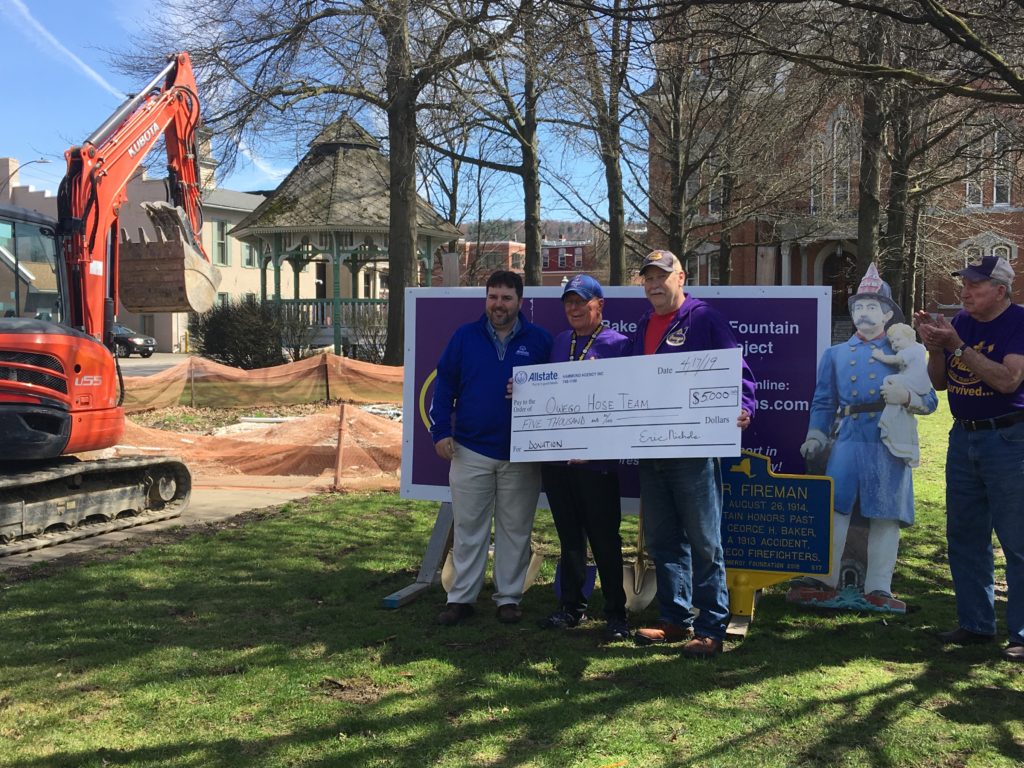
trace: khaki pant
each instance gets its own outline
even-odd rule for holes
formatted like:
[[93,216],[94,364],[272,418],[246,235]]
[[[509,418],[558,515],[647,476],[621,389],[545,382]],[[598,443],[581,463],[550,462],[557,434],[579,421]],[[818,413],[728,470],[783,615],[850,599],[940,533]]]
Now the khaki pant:
[[491,536],[491,520],[494,519],[494,600],[498,605],[517,604],[521,601],[530,555],[530,539],[541,484],[539,464],[517,463],[489,458],[456,444],[449,475],[454,517],[453,563],[456,578],[448,594],[448,603],[474,604],[483,585]]

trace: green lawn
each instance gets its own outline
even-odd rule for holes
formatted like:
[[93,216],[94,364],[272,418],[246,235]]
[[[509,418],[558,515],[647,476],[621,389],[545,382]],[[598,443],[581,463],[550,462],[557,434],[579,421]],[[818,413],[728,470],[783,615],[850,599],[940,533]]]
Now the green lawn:
[[[439,587],[397,612],[379,608],[382,597],[414,580],[432,522],[434,506],[383,495],[321,497],[219,532],[205,533],[103,563],[41,569],[34,579],[0,581],[0,766],[567,766],[655,768],[665,766],[1015,766],[1024,764],[1024,666],[1002,661],[996,646],[944,650],[933,634],[956,623],[943,535],[942,466],[948,416],[943,403],[939,415],[921,420],[925,458],[917,474],[918,524],[905,532],[895,588],[914,608],[907,616],[808,613],[787,605],[782,585],[765,594],[748,637],[711,662],[682,659],[676,650],[600,644],[597,624],[565,634],[542,633],[533,623],[552,609],[553,555],[524,602],[526,620],[513,628],[496,623],[486,591],[477,617],[462,628],[441,628],[433,620],[445,597]],[[555,553],[554,530],[542,512],[536,536],[548,553]],[[624,540],[633,539],[635,519],[624,523]]]

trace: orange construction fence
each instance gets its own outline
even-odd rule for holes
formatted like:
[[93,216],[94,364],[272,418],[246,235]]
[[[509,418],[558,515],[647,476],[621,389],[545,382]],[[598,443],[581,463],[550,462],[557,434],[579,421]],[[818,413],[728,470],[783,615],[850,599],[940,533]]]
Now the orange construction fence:
[[402,403],[402,367],[376,365],[324,352],[317,356],[284,365],[247,371],[227,366],[199,357],[194,357],[161,372],[145,377],[125,377],[125,411],[129,413],[176,406],[205,407],[248,407],[323,402],[338,400],[355,403]]

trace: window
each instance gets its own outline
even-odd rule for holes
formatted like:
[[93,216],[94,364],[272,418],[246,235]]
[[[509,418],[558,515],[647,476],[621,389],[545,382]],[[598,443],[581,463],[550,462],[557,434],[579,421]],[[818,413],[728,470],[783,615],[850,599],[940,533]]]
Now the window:
[[520,270],[524,269],[524,253],[514,253],[512,256],[512,270]]
[[221,266],[229,266],[228,244],[226,231],[227,229],[227,223],[223,221],[214,221],[214,264]]
[[142,314],[140,317],[141,325],[140,330],[142,334],[150,336],[155,336],[155,318],[153,314]]
[[558,267],[563,270],[566,266],[566,252],[565,248],[559,248],[558,255]]
[[222,307],[228,307],[230,303],[230,293],[217,293],[217,304]]
[[685,178],[684,185],[684,194],[686,202],[691,202],[695,200],[699,194],[700,190],[700,181],[699,172],[693,172]]
[[365,269],[361,272],[363,277],[362,284],[362,298],[371,298],[373,295],[373,289],[374,283],[372,270]]
[[809,211],[812,215],[823,211],[825,202],[824,197],[824,184],[826,168],[826,155],[824,142],[818,141],[813,143],[811,158],[810,199]]
[[254,268],[258,267],[257,251],[252,245],[244,244],[243,247],[243,265],[248,268]]
[[575,249],[574,263],[574,267],[578,269],[582,267],[583,255],[583,249],[579,247]]
[[542,257],[542,269],[548,269],[550,265],[550,254],[548,249],[544,249]]
[[1007,153],[1008,145],[1004,131],[998,129],[993,136],[993,160],[994,164],[993,179],[993,205],[1010,205],[1010,198],[1011,174],[1009,160]]
[[967,206],[982,206],[982,189],[980,184],[976,181],[968,178],[965,182],[965,202]]
[[709,158],[707,166],[709,174],[708,187],[708,211],[709,215],[718,215],[722,213],[723,190],[723,181],[720,162],[718,157],[713,155]]
[[965,206],[983,206],[983,188],[977,175],[981,164],[984,151],[982,139],[973,140],[966,155],[966,160],[965,199]]
[[718,257],[714,252],[690,256],[685,260],[684,267],[686,274],[686,281],[688,285],[719,285]]
[[983,248],[976,246],[971,246],[965,249],[965,266],[978,261],[983,257],[984,253]]
[[1009,261],[1011,257],[1010,247],[1006,245],[997,245],[992,248],[992,255]]
[[833,153],[834,163],[833,186],[833,204],[838,209],[846,209],[850,203],[850,187],[852,156],[852,145],[850,133],[850,124],[845,120],[838,120],[833,128]]

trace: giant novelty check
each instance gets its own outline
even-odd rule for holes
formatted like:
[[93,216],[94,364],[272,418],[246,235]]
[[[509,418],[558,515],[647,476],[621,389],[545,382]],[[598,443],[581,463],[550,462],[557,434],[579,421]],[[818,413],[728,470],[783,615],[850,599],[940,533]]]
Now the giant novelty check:
[[517,367],[513,374],[511,457],[512,462],[683,457],[723,457],[740,455],[741,430],[735,424],[741,409],[741,349],[730,349],[653,355]]

